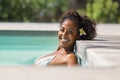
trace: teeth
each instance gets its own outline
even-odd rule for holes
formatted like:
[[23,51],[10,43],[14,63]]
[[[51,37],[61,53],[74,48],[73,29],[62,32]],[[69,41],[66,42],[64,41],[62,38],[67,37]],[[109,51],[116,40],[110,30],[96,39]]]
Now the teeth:
[[69,41],[67,39],[63,39],[60,41]]

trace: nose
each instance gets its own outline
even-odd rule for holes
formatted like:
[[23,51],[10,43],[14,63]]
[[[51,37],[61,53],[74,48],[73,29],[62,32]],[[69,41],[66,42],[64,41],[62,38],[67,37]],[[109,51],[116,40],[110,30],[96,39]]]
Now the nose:
[[64,31],[62,35],[62,38],[66,38],[68,34],[67,35],[67,31]]

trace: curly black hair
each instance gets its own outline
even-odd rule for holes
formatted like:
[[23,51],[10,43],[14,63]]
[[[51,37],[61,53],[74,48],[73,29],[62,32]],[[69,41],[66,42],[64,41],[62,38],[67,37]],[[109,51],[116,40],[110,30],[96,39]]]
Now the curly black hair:
[[79,30],[78,31],[82,28],[86,34],[84,35],[79,35],[78,41],[79,40],[91,40],[96,37],[96,23],[86,16],[87,15],[83,16],[79,15],[79,14],[76,10],[72,9],[73,10],[70,10],[64,14],[63,15],[60,21],[60,25],[62,25],[63,22],[67,19],[69,19],[73,21],[76,25],[77,27],[78,25]]

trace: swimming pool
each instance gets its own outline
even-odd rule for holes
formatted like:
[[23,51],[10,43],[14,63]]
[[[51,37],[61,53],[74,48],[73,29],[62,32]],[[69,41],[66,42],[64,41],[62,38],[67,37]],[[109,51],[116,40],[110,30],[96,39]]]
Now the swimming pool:
[[26,66],[34,64],[35,59],[40,56],[42,56],[46,54],[50,53],[56,50],[57,48],[58,43],[57,32],[55,31],[13,31],[15,30],[11,31],[3,30],[1,31],[0,32],[0,65],[5,66]]

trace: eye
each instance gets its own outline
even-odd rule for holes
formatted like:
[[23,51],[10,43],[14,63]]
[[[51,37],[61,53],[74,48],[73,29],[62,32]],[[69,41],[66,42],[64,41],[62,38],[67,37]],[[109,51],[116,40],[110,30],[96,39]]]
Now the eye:
[[68,31],[68,34],[73,34],[73,31]]
[[59,29],[61,30],[59,31],[64,32],[64,29],[62,28]]

